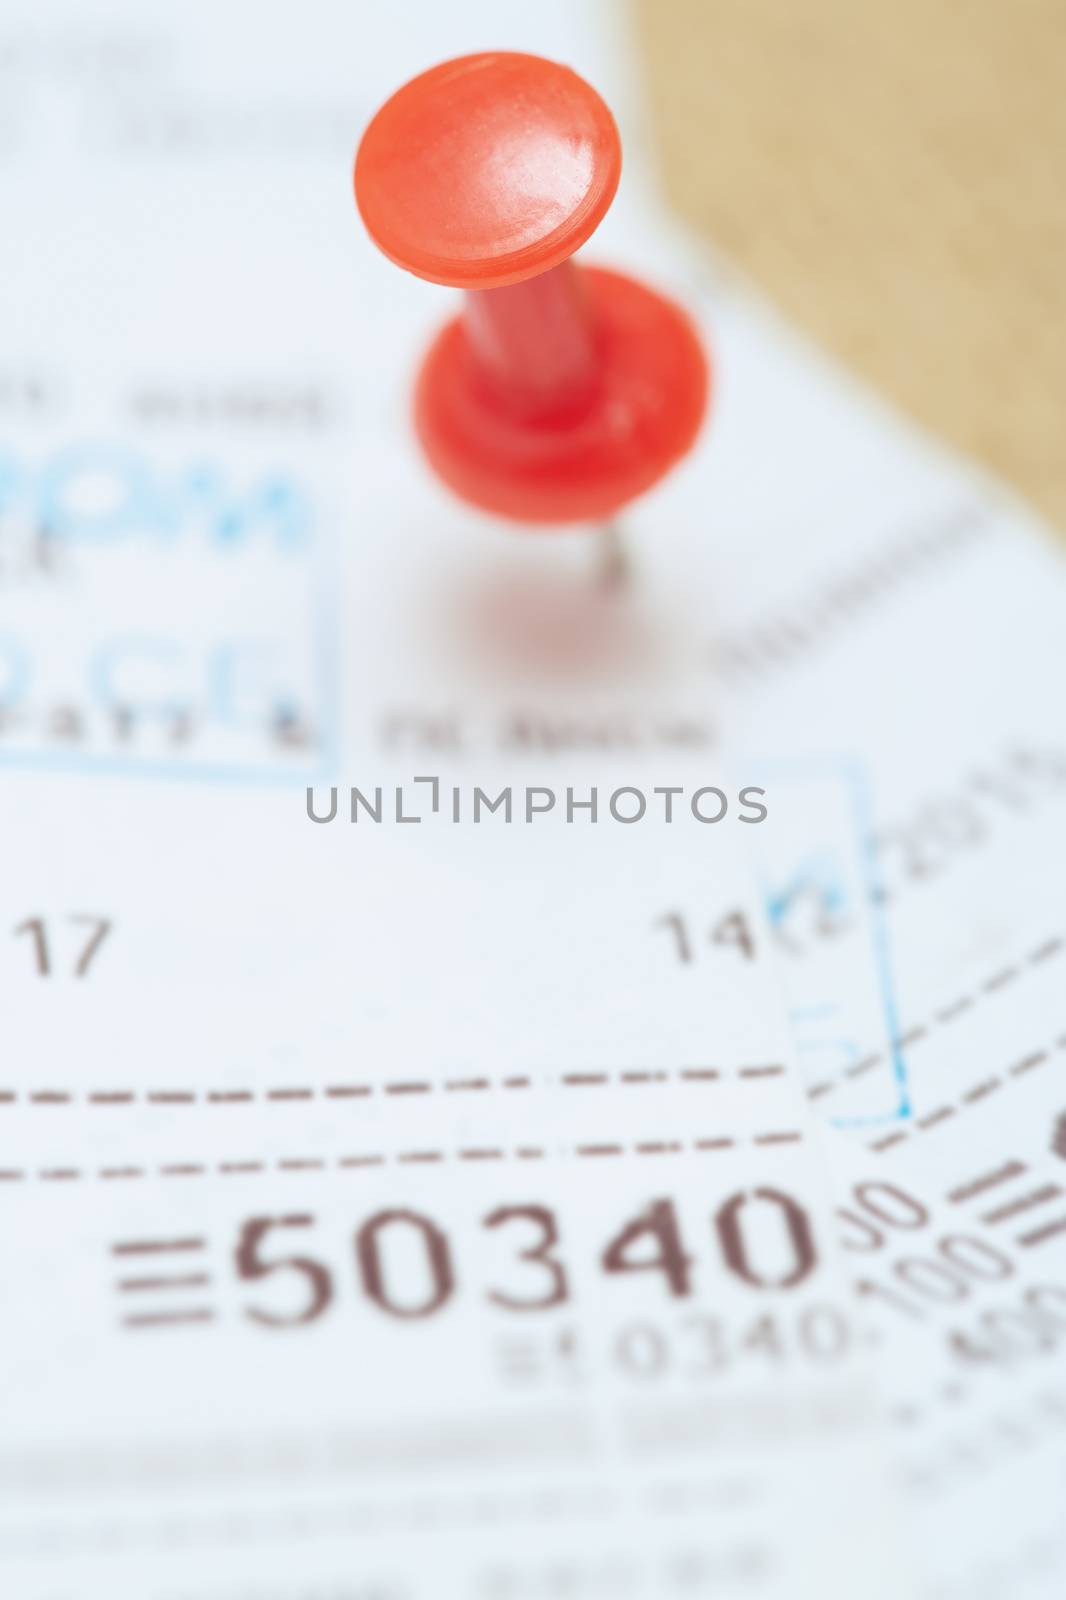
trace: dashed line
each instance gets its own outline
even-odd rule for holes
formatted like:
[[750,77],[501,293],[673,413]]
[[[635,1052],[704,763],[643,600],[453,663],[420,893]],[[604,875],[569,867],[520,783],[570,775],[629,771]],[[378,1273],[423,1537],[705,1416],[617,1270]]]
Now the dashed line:
[[898,1130],[871,1143],[870,1149],[876,1151],[884,1151],[904,1141],[909,1136],[904,1130]]
[[[892,1051],[906,1050],[928,1036],[938,1026],[942,1027],[950,1024],[972,1009],[981,998],[996,995],[1023,975],[1023,969],[1035,967],[1066,951],[1066,937],[1056,936],[1046,940],[1031,951],[1017,964],[1001,969],[977,985],[975,993],[960,996],[946,1006],[939,1008],[926,1023],[918,1024],[901,1034],[892,1041]],[[806,1089],[808,1099],[819,1099],[843,1087],[845,1082],[859,1077],[888,1060],[888,1052],[878,1051],[871,1053],[844,1069],[838,1077],[822,1079]]]
[[1020,974],[1018,967],[1008,967],[983,982],[980,987],[983,993],[990,994],[997,992],[1018,978]]
[[[907,1128],[901,1128],[868,1144],[867,1148],[876,1153],[890,1148],[917,1133],[927,1131],[955,1116],[966,1107],[979,1102],[1006,1086],[1003,1077],[994,1075],[982,1080],[960,1095],[957,1105],[945,1105],[918,1119]],[[1007,1069],[1008,1075],[1015,1078],[1049,1063],[1052,1054],[1047,1050],[1034,1050]],[[1066,1049],[1066,1034],[1054,1041],[1056,1048]]]
[[916,1121],[916,1127],[924,1131],[956,1115],[955,1107],[944,1106]]
[[927,1036],[929,1029],[924,1025],[917,1025],[900,1036],[897,1042],[899,1048],[907,1048]]
[[1010,1160],[1000,1167],[980,1175],[948,1192],[947,1199],[953,1203],[962,1203],[1014,1177],[1024,1174],[1028,1169],[1025,1163],[1015,1160]]
[[977,1103],[1003,1086],[1002,1079],[993,1076],[980,1082],[961,1096],[962,1101],[967,1104]]
[[1057,1184],[1051,1183],[1013,1201],[982,1214],[980,1220],[985,1223],[993,1224],[1012,1218],[1061,1195],[1063,1191]]
[[973,1008],[974,1001],[964,995],[947,1007],[935,1013],[935,1021],[940,1024],[946,1024],[954,1020],[965,1012]]
[[[494,1080],[484,1077],[449,1079],[440,1084],[431,1080],[396,1080],[377,1085],[369,1083],[332,1084],[324,1086],[284,1086],[258,1090],[250,1088],[193,1090],[179,1089],[136,1091],[131,1089],[90,1091],[81,1096],[69,1090],[51,1089],[25,1091],[10,1089],[0,1090],[0,1105],[69,1106],[80,1103],[98,1107],[130,1106],[138,1103],[165,1106],[306,1102],[318,1098],[335,1099],[366,1098],[377,1094],[393,1097],[419,1096],[435,1093],[462,1093],[529,1090],[535,1082],[528,1074]],[[779,1064],[742,1065],[730,1073],[724,1069],[709,1067],[686,1067],[673,1072],[662,1069],[568,1072],[555,1079],[544,1078],[536,1086],[543,1089],[558,1086],[568,1089],[604,1088],[616,1084],[629,1086],[676,1081],[684,1083],[719,1081],[730,1076],[749,1081],[782,1076],[787,1069]]]
[[1048,1052],[1043,1050],[1034,1052],[1024,1058],[1009,1069],[1011,1077],[1021,1075],[1045,1063],[1048,1058]]
[[[391,1162],[400,1165],[442,1164],[450,1161],[471,1162],[544,1159],[548,1153],[542,1146],[520,1146],[509,1152],[501,1147],[464,1147],[451,1152],[439,1149],[410,1150],[393,1153],[373,1152],[335,1157],[283,1157],[270,1161],[258,1159],[221,1161],[214,1164],[196,1162],[95,1169],[70,1168],[8,1169],[0,1171],[0,1181],[27,1181],[70,1182],[121,1177],[131,1179],[249,1175],[272,1171],[299,1173],[379,1167]],[[759,1148],[803,1142],[802,1130],[782,1130],[740,1137],[714,1136],[685,1142],[678,1140],[643,1140],[630,1145],[615,1142],[582,1144],[558,1153],[584,1159],[596,1159],[634,1154],[642,1156],[713,1152],[740,1148],[746,1141]],[[203,1248],[203,1240],[187,1239],[116,1247],[116,1254]]]
[[1061,1217],[1052,1222],[1018,1237],[1017,1243],[1024,1248],[1032,1248],[1061,1233],[1066,1232],[1066,1217]]

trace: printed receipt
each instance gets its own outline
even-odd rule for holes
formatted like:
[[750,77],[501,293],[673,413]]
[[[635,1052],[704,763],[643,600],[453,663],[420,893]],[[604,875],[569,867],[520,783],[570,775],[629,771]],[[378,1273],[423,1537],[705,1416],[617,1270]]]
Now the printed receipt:
[[0,1087],[0,1226],[6,1271],[0,1572],[16,1600],[113,1594],[175,1600],[726,1595],[1057,1596],[1061,1591],[1066,1228],[1062,885],[1062,564],[1019,506],[880,411],[658,217],[628,139],[626,180],[593,252],[674,287],[704,325],[716,372],[711,426],[694,459],[627,518],[631,583],[610,591],[586,534],[518,537],[470,515],[427,478],[405,427],[410,369],[451,299],[394,271],[362,240],[347,190],[351,149],[375,104],[421,65],[494,42],[572,61],[636,129],[629,62],[607,7],[542,5],[532,20],[467,0],[408,18],[321,3],[288,18],[229,3],[192,18],[180,7],[15,8],[3,24],[0,182],[13,239],[0,314],[0,816],[6,841],[0,969],[9,1042]]
[[21,938],[11,984],[26,1049],[5,1084],[4,1246],[11,1300],[0,1475],[5,1485],[3,1548],[15,1593],[53,1593],[57,1572],[75,1571],[86,1592],[241,1593],[311,1594],[343,1580],[348,1594],[520,1594],[571,1581],[589,1592],[747,1592],[816,1594],[885,1536],[886,1483],[864,1345],[840,1274],[824,1164],[772,991],[744,951],[710,972],[679,960],[662,912],[689,899],[764,944],[761,914],[725,835],[697,851],[681,827],[583,834],[562,819],[516,837],[512,825],[315,828],[293,808],[291,794],[39,778],[10,784],[7,827],[42,844],[19,868],[14,893],[28,897],[49,866],[49,840],[64,834],[62,880],[77,914],[55,904]]

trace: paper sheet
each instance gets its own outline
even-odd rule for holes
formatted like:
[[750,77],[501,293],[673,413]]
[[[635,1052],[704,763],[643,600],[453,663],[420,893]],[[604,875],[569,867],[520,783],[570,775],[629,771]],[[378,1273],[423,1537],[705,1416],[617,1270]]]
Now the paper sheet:
[[[1062,563],[1021,507],[882,412],[662,219],[641,170],[639,112],[619,18],[610,7],[541,6],[535,18],[464,2],[444,9],[310,6],[286,16],[241,6],[16,10],[4,26],[5,128],[0,177],[11,234],[0,315],[0,735],[6,934],[0,955],[10,1047],[0,1088],[0,1215],[7,1278],[0,1554],[11,1596],[307,1597],[766,1594],[1054,1595],[1061,1588],[1062,1382],[1066,1250],[1061,987]],[[701,320],[715,366],[714,414],[694,458],[626,518],[633,576],[623,594],[603,589],[587,533],[519,537],[451,502],[423,470],[405,424],[409,373],[450,296],[396,272],[361,236],[347,187],[354,139],[379,99],[424,64],[492,41],[568,59],[620,109],[628,159],[622,194],[589,252],[673,288]]]

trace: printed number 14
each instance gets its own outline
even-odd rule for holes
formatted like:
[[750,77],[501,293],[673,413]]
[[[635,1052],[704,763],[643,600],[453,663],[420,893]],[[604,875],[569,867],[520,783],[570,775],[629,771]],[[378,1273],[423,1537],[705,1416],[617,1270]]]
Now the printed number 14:
[[[732,911],[707,931],[708,943],[733,948],[746,960],[754,960],[756,952],[750,925],[743,911]],[[653,926],[666,929],[671,936],[676,957],[683,964],[692,964],[695,960],[693,939],[689,923],[682,913],[672,912],[657,919]]]

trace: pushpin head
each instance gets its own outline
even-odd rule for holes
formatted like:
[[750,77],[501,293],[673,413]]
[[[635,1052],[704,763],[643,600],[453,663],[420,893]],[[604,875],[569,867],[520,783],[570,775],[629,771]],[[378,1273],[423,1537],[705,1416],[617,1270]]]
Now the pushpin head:
[[614,118],[597,92],[569,68],[528,54],[493,52],[450,60],[411,80],[385,103],[368,126],[359,149],[355,173],[356,200],[366,228],[383,253],[410,272],[435,282],[466,289],[498,288],[544,272],[564,261],[590,237],[611,204],[621,173],[621,147]]
[[415,392],[416,429],[430,464],[457,494],[481,508],[527,523],[566,523],[604,519],[659,480],[690,447],[702,422],[708,391],[707,363],[696,331],[678,306],[627,277],[607,271],[581,271],[568,259],[590,236],[612,202],[620,174],[621,152],[615,121],[599,95],[569,68],[528,55],[496,52],[449,61],[413,79],[381,107],[364,134],[354,167],[357,204],[369,233],[388,258],[420,277],[467,290],[465,315],[444,327],[423,361]]

